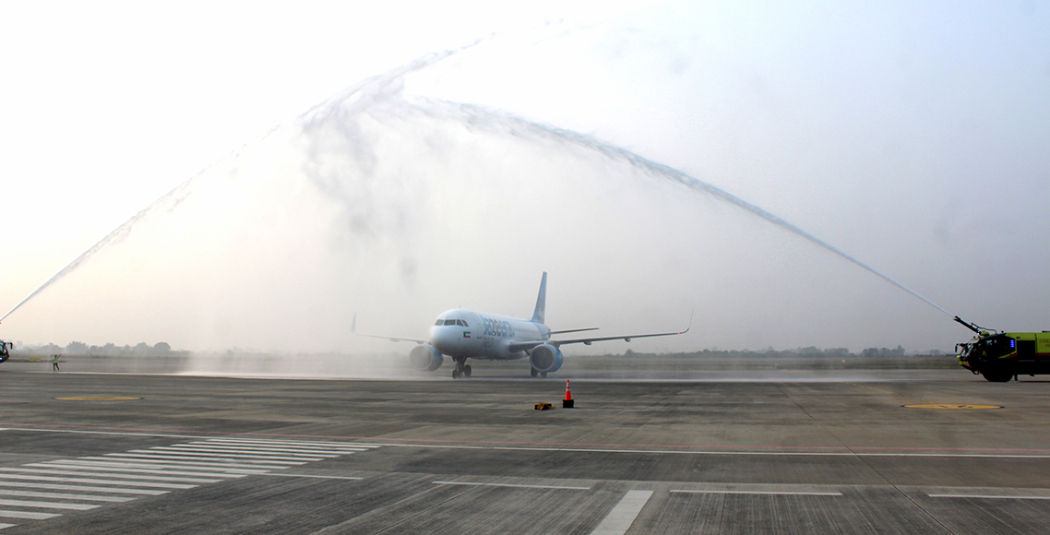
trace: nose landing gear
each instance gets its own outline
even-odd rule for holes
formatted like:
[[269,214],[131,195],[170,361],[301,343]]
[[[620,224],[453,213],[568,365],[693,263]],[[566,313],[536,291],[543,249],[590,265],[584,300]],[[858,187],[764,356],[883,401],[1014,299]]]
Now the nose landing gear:
[[454,379],[465,378],[469,378],[471,375],[471,367],[465,364],[466,358],[455,358],[456,368],[452,371],[452,376]]

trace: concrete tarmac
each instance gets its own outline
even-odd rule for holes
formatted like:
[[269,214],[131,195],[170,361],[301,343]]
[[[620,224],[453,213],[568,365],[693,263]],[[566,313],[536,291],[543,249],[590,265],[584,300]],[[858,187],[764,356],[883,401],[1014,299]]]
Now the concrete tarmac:
[[[1045,533],[1050,512],[1050,383],[1032,378],[1004,384],[989,383],[962,370],[859,374],[847,371],[722,376],[678,381],[572,380],[576,409],[561,409],[566,377],[407,381],[253,379],[154,374],[83,373],[88,370],[49,372],[50,364],[9,362],[0,366],[0,531],[3,535],[39,533],[272,533],[276,534],[437,533],[697,534],[716,533],[929,533],[944,534]],[[552,402],[557,410],[535,411],[537,402]]]

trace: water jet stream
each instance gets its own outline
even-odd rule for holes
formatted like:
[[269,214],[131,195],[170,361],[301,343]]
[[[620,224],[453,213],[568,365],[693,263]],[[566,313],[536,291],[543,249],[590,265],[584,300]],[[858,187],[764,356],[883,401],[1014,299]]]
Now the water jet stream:
[[[951,317],[951,313],[922,295],[867,264],[779,217],[722,189],[669,166],[648,159],[628,150],[581,133],[526,120],[501,111],[470,104],[402,95],[403,81],[407,75],[433,65],[467,48],[475,46],[484,40],[478,40],[461,48],[430,54],[383,74],[365,80],[344,92],[312,108],[300,116],[295,125],[305,130],[330,119],[338,121],[357,113],[367,113],[377,103],[398,108],[407,113],[419,113],[436,118],[457,120],[466,127],[531,139],[544,138],[593,151],[613,160],[623,162],[653,177],[674,181],[694,191],[708,195],[737,207],[827,250],[888,282]],[[124,239],[138,222],[163,208],[170,212],[191,194],[198,175],[184,183],[127,221],[74,260],[35,290],[0,319],[5,319],[38,294],[79,267],[101,250]]]
[[955,316],[929,299],[878,270],[791,223],[718,187],[669,166],[648,159],[621,147],[604,142],[582,133],[529,121],[500,111],[488,109],[480,106],[441,100],[421,99],[415,108],[432,115],[446,114],[456,116],[470,126],[499,131],[516,136],[528,134],[554,139],[598,152],[611,159],[624,162],[652,176],[675,181],[695,191],[707,194],[744,210],[785,230],[801,237],[864,269],[935,308],[950,317]]

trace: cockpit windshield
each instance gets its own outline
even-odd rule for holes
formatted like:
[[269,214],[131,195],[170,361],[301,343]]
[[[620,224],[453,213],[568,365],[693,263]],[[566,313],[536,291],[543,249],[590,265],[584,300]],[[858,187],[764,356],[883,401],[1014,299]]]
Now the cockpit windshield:
[[465,320],[457,319],[440,319],[434,324],[437,326],[456,326],[469,327]]

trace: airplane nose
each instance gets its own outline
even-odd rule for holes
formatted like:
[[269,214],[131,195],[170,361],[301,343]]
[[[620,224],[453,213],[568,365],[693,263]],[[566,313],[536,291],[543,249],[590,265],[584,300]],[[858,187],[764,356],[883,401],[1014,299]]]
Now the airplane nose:
[[455,329],[444,327],[434,327],[431,336],[431,343],[438,351],[444,354],[450,354],[453,352],[453,348],[456,338]]

